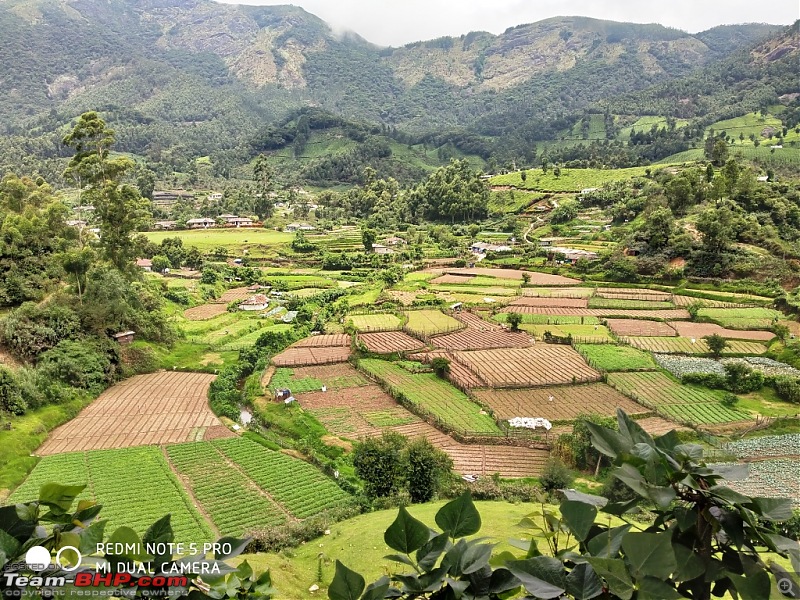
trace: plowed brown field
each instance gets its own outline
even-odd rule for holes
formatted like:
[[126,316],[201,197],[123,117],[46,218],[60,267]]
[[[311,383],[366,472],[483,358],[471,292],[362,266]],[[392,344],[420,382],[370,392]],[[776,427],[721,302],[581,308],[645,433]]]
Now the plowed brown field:
[[547,297],[532,297],[524,296],[512,302],[513,306],[555,307],[584,308],[588,307],[588,298],[569,298]]
[[475,275],[457,275],[445,274],[431,280],[430,283],[435,284],[467,284],[474,279]]
[[135,376],[108,389],[74,419],[55,429],[37,452],[40,456],[75,451],[117,448],[145,445],[156,445],[203,440],[207,434],[210,438],[233,437],[233,433],[227,430],[210,410],[207,399],[208,387],[215,376],[206,374],[175,372],[162,372],[154,374]]
[[523,273],[527,272],[530,276],[530,285],[553,286],[572,286],[582,283],[578,280],[561,276],[544,273],[511,269],[479,268],[434,268],[426,269],[425,271],[434,273],[465,276],[473,276],[480,275],[484,276],[508,279],[519,280],[523,280]]
[[337,435],[349,438],[367,438],[381,435],[386,430],[391,430],[410,438],[424,437],[435,446],[443,450],[453,459],[455,471],[462,474],[475,474],[488,476],[498,472],[505,477],[531,477],[540,475],[549,454],[544,450],[517,447],[462,444],[417,417],[399,405],[378,386],[370,385],[357,388],[342,390],[335,394],[318,392],[297,395],[300,404],[322,422],[328,430]]
[[[729,339],[764,341],[768,341],[776,337],[772,332],[751,330],[733,330],[724,328],[716,324],[708,323],[682,322],[673,322],[669,323],[682,337],[699,338],[716,334]],[[626,334],[629,335],[640,335],[638,334]]]
[[215,303],[227,304],[234,301],[241,301],[245,300],[259,292],[250,291],[245,287],[241,287],[239,288],[235,288],[225,291],[218,299],[211,301]]
[[624,317],[650,319],[690,319],[688,311],[681,309],[647,310],[625,309],[602,309],[580,308],[563,308],[537,307],[517,305],[513,302],[506,310],[506,312],[515,312],[523,314],[536,314],[558,316],[580,316],[613,317],[617,316]]
[[227,312],[227,308],[225,304],[206,304],[188,309],[183,313],[186,318],[193,321],[205,320],[213,318]]
[[272,358],[272,362],[277,366],[282,367],[291,367],[309,365],[321,365],[347,361],[350,355],[350,347],[291,347]]
[[456,359],[466,365],[491,387],[523,387],[595,381],[600,380],[600,374],[586,364],[582,357],[569,346],[538,344],[527,348],[504,349],[454,352]]
[[401,331],[396,331],[392,332],[383,332],[359,334],[358,340],[364,343],[368,351],[379,354],[389,354],[399,352],[406,352],[423,349],[426,345],[419,340]]
[[606,323],[610,330],[618,336],[662,337],[677,336],[676,331],[668,324],[663,322],[634,319],[608,319]]
[[457,361],[451,353],[444,350],[435,350],[428,352],[418,353],[409,357],[415,360],[428,364],[435,358],[442,357],[450,361],[450,366],[448,378],[453,384],[462,389],[469,389],[477,387],[485,387],[486,383],[465,365]]
[[570,421],[582,414],[590,413],[613,416],[617,408],[621,408],[631,415],[641,415],[652,411],[634,402],[611,387],[601,383],[574,386],[570,385],[510,390],[494,390],[490,389],[473,391],[477,399],[491,407],[497,417],[506,420],[516,417],[544,417],[552,422]]
[[530,336],[524,332],[494,331],[479,331],[468,327],[468,329],[453,333],[430,338],[434,346],[450,350],[472,350],[506,348],[522,348],[530,345]]
[[327,335],[317,335],[304,338],[291,346],[297,348],[304,347],[350,347],[350,336],[346,334],[329,334]]

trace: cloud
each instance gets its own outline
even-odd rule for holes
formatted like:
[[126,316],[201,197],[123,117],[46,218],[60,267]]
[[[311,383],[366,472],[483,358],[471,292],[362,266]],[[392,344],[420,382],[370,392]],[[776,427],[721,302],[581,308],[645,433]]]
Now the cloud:
[[[578,15],[612,20],[645,23],[658,23],[692,32],[697,32],[722,24],[758,22],[789,24],[799,18],[797,0],[765,0],[759,3],[748,0],[672,0],[668,2],[644,2],[637,0],[464,0],[295,0],[295,4],[325,20],[338,32],[354,31],[373,43],[393,46],[449,35],[455,36],[478,30],[500,33],[511,26],[538,21],[549,17]],[[247,4],[267,5],[286,4],[279,0],[249,0]]]

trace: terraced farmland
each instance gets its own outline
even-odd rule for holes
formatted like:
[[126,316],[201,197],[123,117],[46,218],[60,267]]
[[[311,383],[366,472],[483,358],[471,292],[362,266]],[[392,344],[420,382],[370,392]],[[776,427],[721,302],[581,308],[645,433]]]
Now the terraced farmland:
[[327,335],[314,335],[303,339],[293,344],[292,347],[349,347],[351,342],[350,336],[346,334],[329,334]]
[[[242,535],[247,531],[256,527],[277,525],[287,521],[287,516],[284,510],[280,507],[224,458],[211,443],[190,443],[166,447],[170,461],[221,533],[228,535]],[[230,502],[233,497],[236,501]]]
[[602,371],[612,372],[621,371],[655,370],[656,366],[650,354],[628,346],[609,345],[576,345],[576,349],[592,367]]
[[726,338],[732,339],[758,341],[769,341],[775,337],[773,333],[768,331],[755,331],[726,329],[716,324],[710,323],[684,322],[673,322],[668,324],[673,327],[680,336],[699,338],[711,335],[719,335]]
[[73,451],[175,443],[201,439],[210,430],[233,436],[209,409],[207,395],[213,375],[179,372],[160,372],[152,374],[135,376],[109,388],[75,418],[54,430],[36,452],[41,456]]
[[413,405],[440,420],[449,426],[462,431],[478,433],[497,433],[499,430],[492,417],[486,414],[461,391],[431,373],[411,373],[395,363],[373,359],[364,359],[359,362],[359,367],[386,385],[394,396],[402,395]]
[[130,526],[141,535],[154,522],[167,514],[172,514],[171,523],[176,535],[176,542],[197,542],[210,541],[214,536],[205,520],[193,506],[185,491],[171,470],[160,449],[154,446],[111,450],[67,453],[44,457],[27,478],[9,497],[9,503],[26,502],[37,500],[40,486],[49,482],[80,485],[89,484],[78,499],[91,499],[104,506],[99,518],[110,520],[105,530],[110,533],[120,526]]
[[528,348],[502,349],[459,352],[453,353],[457,360],[465,364],[491,387],[532,387],[536,386],[596,381],[600,379],[600,374],[586,364],[580,355],[569,346],[538,344]]
[[588,308],[589,298],[573,298],[551,297],[538,297],[524,296],[512,302],[516,306],[551,307]]
[[456,319],[437,310],[416,310],[404,313],[408,320],[406,326],[409,331],[415,334],[429,336],[456,331],[465,327],[462,323]]
[[183,314],[188,319],[194,321],[208,320],[223,314],[227,313],[227,308],[226,304],[216,303],[205,304],[185,310]]
[[[709,354],[710,350],[705,340],[693,338],[675,337],[627,337],[622,340],[637,349],[666,354],[676,353],[681,354]],[[767,349],[765,345],[755,342],[729,340],[722,354],[764,354]]]
[[764,308],[701,308],[698,313],[700,317],[706,318],[726,328],[743,330],[748,329],[769,329],[773,322],[783,318],[783,314],[775,310]]
[[318,469],[303,461],[278,452],[266,450],[258,444],[245,439],[237,438],[212,442],[223,454],[235,463],[251,480],[294,515],[300,519],[304,519],[323,511],[352,502],[352,498],[346,493],[332,480],[321,473]]
[[[669,337],[678,335],[673,327],[669,324],[658,321],[652,321],[636,319],[608,319],[606,323],[610,330],[618,336],[655,337]],[[676,325],[685,323],[683,322],[671,322]]]
[[651,413],[651,410],[637,404],[611,387],[601,383],[574,386],[570,385],[508,390],[498,390],[488,389],[474,390],[475,397],[482,402],[491,407],[497,417],[503,420],[508,420],[515,417],[544,417],[554,423],[572,421],[578,416],[590,412],[595,414],[613,416],[618,407],[623,409],[630,415],[642,415]]
[[344,362],[349,358],[351,351],[350,347],[291,347],[273,357],[272,362],[279,367],[288,367],[312,365],[320,365]]
[[674,320],[691,318],[687,310],[680,309],[646,310],[601,308],[569,308],[541,307],[518,305],[514,300],[505,312],[515,312],[525,315],[534,315],[588,317],[608,317]]
[[377,314],[350,315],[347,319],[358,332],[378,332],[398,330],[402,327],[402,322],[399,317],[391,313],[383,313]]
[[425,344],[419,340],[400,331],[388,332],[367,333],[358,335],[358,341],[364,344],[368,351],[377,354],[387,354],[420,350],[424,348]]
[[661,414],[679,421],[705,425],[709,425],[745,421],[751,418],[746,412],[724,406],[719,403],[719,396],[708,390],[678,384],[662,373],[651,372],[641,373],[613,373],[608,376],[608,383],[628,396],[647,406],[652,407]]
[[613,297],[602,297],[596,296],[589,299],[588,304],[590,308],[606,309],[610,310],[619,309],[648,310],[671,309],[675,308],[672,303],[664,301],[634,299],[619,296]]

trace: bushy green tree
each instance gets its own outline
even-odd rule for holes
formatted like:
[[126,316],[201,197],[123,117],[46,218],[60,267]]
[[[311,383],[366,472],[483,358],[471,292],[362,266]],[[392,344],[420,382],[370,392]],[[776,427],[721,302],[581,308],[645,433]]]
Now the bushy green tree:
[[727,346],[727,340],[723,337],[717,334],[712,334],[703,338],[708,346],[711,353],[714,357],[719,357]]
[[506,321],[510,327],[511,331],[519,331],[520,325],[523,320],[522,314],[514,312],[510,313],[507,313]]
[[5,366],[0,366],[0,411],[17,415],[24,414],[27,406],[23,398],[19,384],[13,372]]
[[98,392],[105,388],[114,379],[114,370],[109,356],[110,348],[103,349],[94,344],[83,341],[64,340],[52,349],[42,354],[38,362],[38,367],[45,376],[73,387]]

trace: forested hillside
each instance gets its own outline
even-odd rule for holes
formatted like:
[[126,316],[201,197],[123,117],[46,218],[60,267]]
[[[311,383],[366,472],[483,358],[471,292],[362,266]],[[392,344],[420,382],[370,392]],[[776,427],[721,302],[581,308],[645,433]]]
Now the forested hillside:
[[[455,156],[493,157],[497,162],[533,162],[545,146],[533,142],[559,140],[578,127],[577,139],[587,139],[592,114],[607,120],[601,141],[617,141],[617,130],[645,115],[692,117],[710,114],[720,103],[731,111],[775,102],[797,70],[793,52],[780,50],[796,44],[796,34],[766,24],[720,27],[695,35],[657,25],[641,25],[575,17],[556,18],[511,28],[499,36],[480,32],[382,49],[354,34],[336,36],[324,22],[299,8],[287,6],[253,7],[194,0],[100,3],[93,0],[1,0],[0,5],[0,76],[5,92],[0,101],[2,167],[28,173],[40,172],[53,182],[61,175],[64,151],[59,142],[74,117],[87,110],[100,110],[116,127],[119,149],[171,171],[190,172],[195,157],[211,156],[217,174],[229,173],[263,149],[264,129],[294,123],[297,109],[315,105],[369,133],[354,141],[366,147],[330,163],[304,165],[301,180],[350,182],[365,163],[399,179],[415,177]],[[690,148],[674,142],[653,152],[637,152],[622,162],[648,161]],[[735,83],[741,100],[732,104],[721,101]],[[411,148],[424,143],[421,153],[399,152],[398,144]],[[764,84],[763,74],[775,75],[776,83]],[[754,50],[753,45],[779,32]]]

